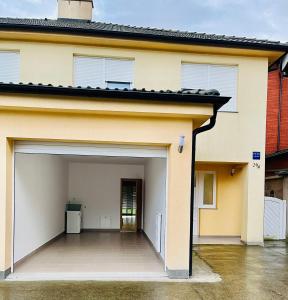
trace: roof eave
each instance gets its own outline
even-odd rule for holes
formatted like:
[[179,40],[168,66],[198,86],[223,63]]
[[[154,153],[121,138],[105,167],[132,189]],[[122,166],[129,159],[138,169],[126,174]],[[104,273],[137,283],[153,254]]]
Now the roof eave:
[[142,40],[150,41],[163,42],[177,44],[197,45],[232,48],[248,49],[257,50],[273,51],[288,52],[288,46],[281,44],[277,45],[269,44],[262,44],[255,42],[255,44],[250,42],[232,41],[226,41],[214,39],[202,39],[182,37],[166,36],[143,33],[128,32],[118,31],[101,30],[89,29],[78,28],[47,26],[36,26],[24,24],[0,24],[0,30],[13,31],[17,31],[17,30],[29,32],[43,33],[58,34],[63,34],[89,36],[102,37],[123,39]]
[[266,154],[266,157],[264,158],[269,159],[278,158],[283,156],[287,156],[288,154],[288,149],[283,149],[285,150],[279,150],[281,151],[274,152],[270,154]]
[[28,84],[20,84],[0,83],[0,94],[6,93],[13,94],[48,95],[52,96],[75,97],[81,97],[93,99],[117,99],[135,101],[159,102],[166,103],[188,104],[211,105],[215,106],[217,110],[227,103],[232,97],[228,97],[209,95],[202,95],[168,91],[158,91],[160,92],[141,90],[125,90],[93,88],[69,87],[46,85],[38,84],[40,85]]

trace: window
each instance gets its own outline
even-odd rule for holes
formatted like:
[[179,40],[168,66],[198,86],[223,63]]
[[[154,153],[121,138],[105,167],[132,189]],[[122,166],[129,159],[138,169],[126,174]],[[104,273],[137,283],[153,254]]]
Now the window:
[[131,87],[131,83],[129,82],[122,82],[118,81],[120,82],[114,81],[107,81],[107,87],[111,89],[117,89],[115,88],[122,89],[130,89]]
[[132,60],[122,59],[103,58],[95,57],[90,57],[74,56],[74,85],[77,86],[88,87],[86,86],[94,87],[107,88],[116,89],[114,88],[123,89],[128,89],[132,88],[133,78],[133,67],[134,63]]
[[12,82],[17,84],[20,80],[20,56],[19,52],[5,51],[0,51],[0,82],[8,83]]
[[229,102],[222,107],[220,111],[224,111],[233,112],[237,111],[237,90],[238,70],[237,66],[216,65],[208,64],[204,64],[182,63],[182,88],[201,89],[217,89],[222,96],[228,96],[232,97]]
[[212,171],[200,171],[198,172],[199,182],[199,208],[216,208],[216,173]]

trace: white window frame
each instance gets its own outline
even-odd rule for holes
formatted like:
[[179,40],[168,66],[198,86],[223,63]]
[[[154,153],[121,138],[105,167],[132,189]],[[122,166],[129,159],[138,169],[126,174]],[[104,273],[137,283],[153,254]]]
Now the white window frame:
[[[219,112],[232,113],[237,113],[238,111],[238,93],[239,87],[238,89],[239,81],[239,66],[237,65],[227,64],[205,63],[181,61],[181,85],[182,89],[192,88],[195,89],[199,88],[200,90],[201,88],[208,89],[217,89],[217,87],[213,86],[213,82],[211,85],[211,80],[210,76],[211,68],[216,67],[231,68],[235,69],[236,82],[235,83],[235,90],[233,94],[234,95],[224,95],[222,92],[221,96],[232,96],[231,103],[233,107],[228,109],[227,106],[229,107],[229,102],[219,109]],[[203,82],[207,80],[206,85],[201,87],[195,86],[191,87],[187,86],[184,86],[183,81],[183,66],[185,65],[191,65],[207,67],[207,73],[208,77],[207,78],[203,78]]]
[[[77,87],[76,80],[75,61],[77,58],[98,59],[103,60],[103,68],[102,73],[103,71],[102,78],[103,88],[108,88],[109,83],[114,82],[112,83],[118,84],[116,83],[123,84],[128,84],[130,85],[129,89],[133,89],[134,87],[135,61],[135,59],[129,58],[110,57],[98,56],[90,56],[74,54],[73,57],[73,85]],[[132,76],[131,81],[132,82],[123,80],[119,81],[111,80],[108,78],[106,78],[106,72],[107,68],[106,65],[108,60],[128,61],[132,62]]]
[[[216,209],[217,207],[217,189],[217,179],[216,172],[214,171],[197,171],[198,183],[198,196],[199,196],[198,208],[205,209]],[[213,204],[210,205],[204,204],[204,178],[205,174],[212,174],[213,176]]]
[[[114,84],[115,86],[114,90],[115,89],[117,88],[120,89],[131,89],[132,87],[132,82],[120,81],[107,81],[106,79],[105,84],[106,82],[106,87],[112,89],[114,88],[108,86],[111,84]],[[117,87],[117,84],[122,85],[129,85],[129,87],[124,87],[126,88],[122,87],[123,88]]]

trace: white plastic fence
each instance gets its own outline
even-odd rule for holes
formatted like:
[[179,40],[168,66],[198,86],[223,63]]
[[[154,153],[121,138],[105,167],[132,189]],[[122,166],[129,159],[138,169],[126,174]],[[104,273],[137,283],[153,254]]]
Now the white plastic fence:
[[286,237],[286,200],[282,200],[277,198],[271,197],[265,197],[265,201],[264,224],[264,238],[278,240],[287,238]]

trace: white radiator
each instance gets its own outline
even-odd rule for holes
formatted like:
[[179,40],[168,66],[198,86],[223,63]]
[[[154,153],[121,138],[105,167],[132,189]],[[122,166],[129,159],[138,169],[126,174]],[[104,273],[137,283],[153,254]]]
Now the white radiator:
[[162,214],[160,213],[156,215],[156,247],[155,247],[157,252],[160,253],[161,251],[161,244],[162,228]]
[[103,229],[110,229],[111,227],[112,220],[110,219],[112,219],[111,216],[100,216],[100,228]]

